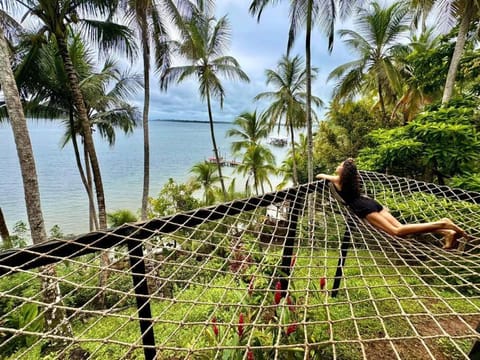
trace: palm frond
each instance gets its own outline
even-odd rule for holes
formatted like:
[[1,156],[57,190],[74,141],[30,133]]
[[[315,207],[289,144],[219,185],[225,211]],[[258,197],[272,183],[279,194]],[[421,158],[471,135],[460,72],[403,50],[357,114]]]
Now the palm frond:
[[126,54],[129,58],[133,59],[138,52],[138,49],[135,41],[133,30],[124,25],[122,25],[112,22],[88,19],[86,20],[82,20],[82,29],[88,38],[92,41],[99,44],[100,50],[105,53],[109,53],[112,49],[120,51]]
[[191,76],[197,74],[197,69],[195,66],[188,65],[184,66],[177,66],[168,68],[160,78],[160,85],[162,90],[166,90],[170,83],[174,82],[178,83]]

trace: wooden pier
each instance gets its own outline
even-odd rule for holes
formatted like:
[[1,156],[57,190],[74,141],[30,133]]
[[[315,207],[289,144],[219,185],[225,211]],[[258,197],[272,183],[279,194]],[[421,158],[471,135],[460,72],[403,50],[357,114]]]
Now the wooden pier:
[[[222,157],[220,157],[219,160],[221,166],[235,167],[241,164],[241,163],[235,160],[229,160],[225,159]],[[216,164],[216,158],[214,157],[210,157],[208,160],[209,164],[210,163]]]

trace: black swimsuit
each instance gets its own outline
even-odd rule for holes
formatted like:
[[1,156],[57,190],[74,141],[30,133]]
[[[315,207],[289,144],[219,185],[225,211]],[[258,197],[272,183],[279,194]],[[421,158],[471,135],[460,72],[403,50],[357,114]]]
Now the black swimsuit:
[[383,208],[383,206],[375,200],[366,196],[361,195],[356,197],[351,198],[341,191],[337,190],[339,194],[345,201],[355,214],[361,218],[364,218],[371,213],[376,212],[380,212]]

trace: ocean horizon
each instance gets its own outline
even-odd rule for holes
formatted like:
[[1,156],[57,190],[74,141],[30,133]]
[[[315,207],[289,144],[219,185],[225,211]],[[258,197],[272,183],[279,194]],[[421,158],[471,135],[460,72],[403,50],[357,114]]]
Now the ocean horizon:
[[[29,120],[28,125],[34,153],[39,183],[43,214],[47,231],[55,225],[59,226],[64,234],[78,234],[88,232],[88,200],[77,169],[71,142],[61,149],[64,128],[57,121]],[[170,177],[180,183],[188,180],[192,166],[213,156],[210,134],[209,122],[184,119],[158,119],[149,121],[150,139],[150,196],[155,198]],[[139,126],[133,133],[126,135],[117,131],[115,145],[111,147],[94,132],[95,145],[100,164],[105,193],[107,212],[112,212],[119,209],[129,209],[138,215],[141,203],[143,180],[143,130]],[[10,232],[18,221],[27,222],[22,180],[12,132],[9,124],[3,123],[0,128],[0,204]],[[220,155],[226,159],[238,161],[231,155],[230,148],[233,138],[226,138],[226,131],[234,126],[229,122],[215,122],[215,133]],[[278,166],[286,155],[287,148],[272,147]],[[227,177],[236,177],[233,173],[233,168],[225,167],[224,172]],[[273,185],[277,186],[281,179],[274,177]]]

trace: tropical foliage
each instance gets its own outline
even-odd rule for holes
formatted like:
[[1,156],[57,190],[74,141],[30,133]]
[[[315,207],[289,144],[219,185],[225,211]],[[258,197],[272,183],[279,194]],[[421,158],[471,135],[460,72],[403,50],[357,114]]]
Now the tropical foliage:
[[421,114],[406,126],[389,130],[377,130],[371,133],[372,145],[361,150],[359,159],[365,167],[378,171],[387,171],[432,182],[433,181],[443,185],[452,177],[460,178],[480,172],[477,160],[480,149],[480,142],[478,138],[478,103],[469,99],[463,99],[459,101],[451,101],[448,107],[432,106]]
[[[232,139],[232,153],[241,158],[235,173],[245,186],[245,193],[237,193],[235,178],[226,186],[216,141],[212,101],[218,100],[222,108],[227,95],[222,79],[249,81],[239,62],[227,52],[232,31],[227,16],[216,17],[213,1],[164,0],[160,8],[155,1],[63,0],[0,0],[2,24],[0,28],[0,82],[6,104],[0,104],[2,119],[8,118],[17,140],[32,238],[35,243],[47,240],[42,218],[36,173],[24,115],[64,120],[65,142],[71,140],[76,152],[76,161],[90,201],[92,229],[99,229],[137,220],[129,209],[107,214],[101,173],[92,134],[94,129],[113,146],[117,130],[131,133],[140,116],[128,98],[144,85],[143,124],[144,161],[141,218],[165,216],[248,195],[262,193],[272,188],[272,175],[280,171],[285,179],[281,186],[312,181],[313,171],[330,172],[345,157],[356,157],[361,168],[480,191],[479,138],[480,53],[474,39],[480,14],[478,1],[457,0],[389,2],[386,7],[375,1],[354,12],[364,1],[295,0],[290,2],[289,34],[286,40],[286,54],[279,59],[277,69],[266,69],[266,86],[255,98],[266,102],[265,111],[245,110],[236,117],[228,134]],[[150,68],[155,68],[163,89],[192,78],[197,81],[199,97],[205,102],[216,163],[202,162],[192,166],[193,179],[185,184],[170,178],[156,197],[149,197],[149,144],[148,129]],[[311,107],[323,104],[312,92],[312,83],[317,77],[316,61],[323,68],[323,59],[311,59],[312,31],[317,24],[325,33],[332,50],[336,20],[353,13],[354,29],[339,30],[339,34],[356,58],[335,68],[328,77],[336,83],[333,97],[321,122]],[[0,314],[7,325],[25,332],[0,351],[6,357],[36,343],[33,356],[48,358],[41,348],[50,346],[27,334],[52,324],[48,311],[34,305],[20,306],[0,300]],[[258,314],[244,313],[236,328],[218,326],[203,330],[201,345],[216,347],[220,333],[232,348],[223,354],[224,358],[270,357],[262,352],[240,354],[234,347],[245,345],[244,338],[247,334],[259,345],[273,342],[274,334],[239,326]],[[65,270],[68,265],[59,266],[60,276],[87,277],[91,283],[89,289],[77,294],[67,281],[56,290],[69,294],[65,299],[67,306],[108,307],[120,303],[126,316],[132,316],[129,303],[119,298],[117,288],[110,294],[105,293],[100,304],[89,304],[96,290],[96,273],[83,274]],[[291,339],[328,340],[322,328],[314,328],[308,336],[305,327],[295,327],[296,315],[287,311],[285,318],[274,314],[267,320],[279,326],[278,344],[287,345]],[[130,59],[136,51],[135,34],[142,50],[143,80],[124,71],[108,55],[97,61],[88,49],[110,52],[114,50]],[[290,134],[290,149],[279,169],[265,138],[279,126]],[[19,295],[33,299],[47,290],[23,273],[11,277]],[[212,267],[221,269],[226,249],[209,249],[200,240],[192,238],[183,246],[193,251],[216,251]],[[26,224],[18,223],[5,246],[19,247],[28,244]],[[407,199],[395,210],[413,218],[416,208],[430,202],[430,198]],[[75,323],[75,328],[91,337],[96,331],[110,333],[116,324],[100,321],[98,327]],[[196,299],[201,291],[206,301],[215,302],[215,295],[193,285],[180,295],[182,300]],[[300,30],[305,30],[305,59],[289,54]],[[249,11],[259,19],[267,7],[280,1],[252,0]],[[255,295],[245,296],[248,284],[242,282],[229,296],[254,303]],[[191,311],[191,316],[213,324],[212,314],[199,307]],[[173,346],[188,346],[191,336],[190,329],[182,330]],[[131,290],[131,284],[120,276],[111,281],[124,292]],[[14,21],[13,14],[33,20],[25,30]],[[435,8],[439,15],[431,29],[427,27],[427,17]],[[449,33],[438,35],[438,24],[448,21],[451,26]],[[97,348],[97,356],[125,356],[116,347],[107,355]],[[56,279],[55,267],[47,267],[44,274],[47,279]],[[287,307],[286,301],[273,296],[272,306]],[[179,38],[172,41],[165,30],[170,24]],[[232,281],[229,274],[217,279],[219,287]],[[184,319],[181,306],[173,310],[172,318]],[[41,300],[52,304],[62,295],[57,292],[53,298]],[[170,46],[181,62],[171,62]],[[215,320],[231,319],[233,315],[224,313]],[[112,21],[123,17],[129,23],[125,25]],[[304,358],[305,354],[292,352],[291,358]],[[61,313],[57,318],[65,326],[69,325]],[[153,67],[149,56],[152,48],[154,53]],[[1,282],[0,290],[13,284]],[[339,351],[348,359],[349,349]],[[319,320],[319,314],[314,313],[310,319]],[[186,279],[193,274],[176,274]],[[55,228],[55,237],[64,236]],[[396,194],[388,194],[387,204]],[[319,355],[331,355],[320,349]],[[253,246],[245,237],[246,246]]]

